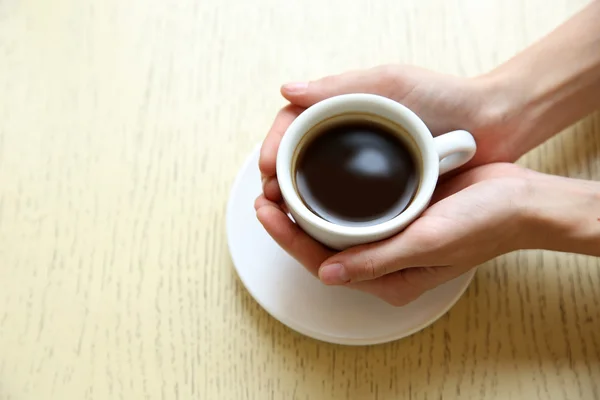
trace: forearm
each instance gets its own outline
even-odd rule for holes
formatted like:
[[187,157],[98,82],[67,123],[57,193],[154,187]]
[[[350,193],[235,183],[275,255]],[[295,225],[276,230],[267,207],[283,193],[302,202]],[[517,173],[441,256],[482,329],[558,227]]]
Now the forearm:
[[519,157],[586,115],[600,108],[600,0],[596,0],[548,35],[484,77],[491,89],[496,112],[500,113],[501,133],[511,149],[515,158]]
[[600,183],[541,174],[536,173],[537,177],[529,182],[530,188],[526,197],[523,202],[528,229],[523,230],[527,237],[523,239],[526,244],[525,248],[534,248],[590,255],[600,257]]

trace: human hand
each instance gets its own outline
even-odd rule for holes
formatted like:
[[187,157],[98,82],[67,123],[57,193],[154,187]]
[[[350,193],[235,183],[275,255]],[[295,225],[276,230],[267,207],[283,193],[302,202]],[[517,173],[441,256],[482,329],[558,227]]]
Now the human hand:
[[325,247],[310,237],[291,221],[279,204],[261,196],[256,200],[257,217],[267,231],[280,246],[326,284],[343,285],[370,293],[393,305],[400,306],[412,301],[425,292],[464,273],[469,269],[495,257],[527,246],[530,233],[527,229],[526,194],[528,187],[528,179],[540,174],[509,164],[498,163],[475,168],[456,176],[441,184],[434,195],[433,205],[404,231],[394,237],[380,242],[359,246],[337,253]]
[[390,65],[327,77],[313,82],[284,85],[281,90],[282,95],[291,103],[279,112],[262,146],[259,164],[263,181],[263,193],[268,200],[279,202],[282,197],[276,180],[276,155],[281,138],[293,120],[306,108],[320,101],[333,96],[350,93],[368,93],[381,95],[401,103],[415,112],[427,125],[434,136],[458,129],[464,129],[474,134],[478,147],[477,153],[467,167],[502,161],[514,161],[515,157],[507,141],[497,139],[498,125],[496,121],[502,117],[484,79],[470,79],[445,75],[414,67]]

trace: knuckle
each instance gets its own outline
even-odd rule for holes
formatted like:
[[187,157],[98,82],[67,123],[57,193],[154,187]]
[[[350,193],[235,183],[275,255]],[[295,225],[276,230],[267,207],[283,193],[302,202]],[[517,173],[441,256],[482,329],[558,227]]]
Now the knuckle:
[[318,84],[324,87],[325,87],[329,88],[334,87],[338,84],[340,78],[336,75],[331,75],[322,78],[317,81]]
[[386,249],[376,244],[368,244],[351,250],[346,256],[347,263],[341,262],[348,266],[351,281],[360,281],[376,279],[394,273],[399,269],[397,260]]
[[361,254],[361,260],[359,264],[359,267],[356,272],[356,280],[371,280],[379,277],[386,274],[386,269],[384,263],[381,262],[382,258],[373,249],[372,249]]
[[374,259],[372,257],[368,256],[365,261],[364,266],[364,277],[368,279],[372,279],[376,277],[377,275]]
[[360,263],[354,264],[357,265],[353,268],[349,268],[349,274],[352,281],[360,281],[369,280],[373,279],[377,277],[377,271],[376,262],[374,258],[370,256],[361,257]]

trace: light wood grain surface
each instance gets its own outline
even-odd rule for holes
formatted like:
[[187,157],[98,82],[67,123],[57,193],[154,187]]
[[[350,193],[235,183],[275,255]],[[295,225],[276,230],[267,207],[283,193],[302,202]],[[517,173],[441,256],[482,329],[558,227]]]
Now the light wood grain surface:
[[[373,347],[342,347],[323,343],[298,335],[273,319],[253,301],[235,276],[227,249],[224,226],[225,206],[232,180],[248,152],[262,139],[282,101],[277,92],[281,83],[391,62],[409,63],[460,75],[474,75],[494,67],[565,20],[585,4],[585,0],[326,0],[179,0],[0,0],[0,399],[504,399],[600,399],[600,262],[593,258],[545,252],[525,252],[508,255],[482,267],[470,289],[448,314],[425,330],[401,341]],[[600,117],[596,114],[521,160],[525,165],[546,172],[599,180],[600,176]]]

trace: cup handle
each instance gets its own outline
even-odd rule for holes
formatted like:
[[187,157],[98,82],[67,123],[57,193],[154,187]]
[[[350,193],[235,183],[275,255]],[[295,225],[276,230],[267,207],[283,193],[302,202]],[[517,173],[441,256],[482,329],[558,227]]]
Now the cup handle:
[[462,130],[457,130],[438,136],[434,138],[434,145],[440,161],[439,168],[439,174],[441,175],[459,167],[471,160],[475,154],[476,150],[476,143],[474,138],[469,132]]

